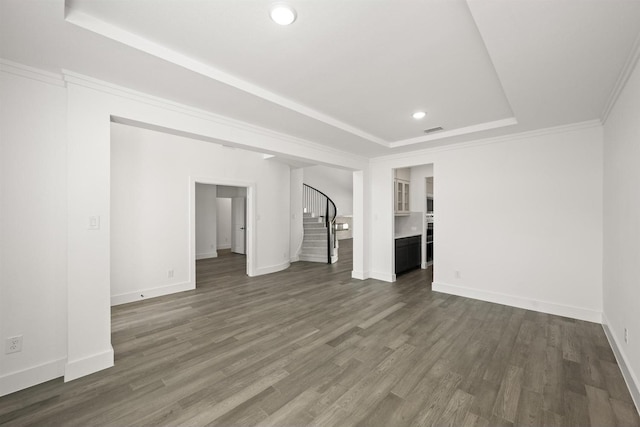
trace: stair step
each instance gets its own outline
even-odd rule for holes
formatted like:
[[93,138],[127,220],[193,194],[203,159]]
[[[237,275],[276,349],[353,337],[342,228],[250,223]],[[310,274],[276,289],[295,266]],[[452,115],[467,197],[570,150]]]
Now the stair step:
[[326,254],[324,256],[320,256],[308,255],[300,254],[299,259],[300,261],[315,262],[323,263],[327,263],[327,259]]
[[321,218],[316,217],[312,217],[310,218],[303,218],[303,224],[314,224],[318,223],[324,225],[324,223]]
[[327,234],[327,229],[325,228],[317,228],[311,227],[313,228],[306,228],[304,229],[304,233],[305,235],[316,236],[326,236]]
[[303,222],[302,224],[305,229],[308,228],[320,228],[324,230],[328,229],[325,227],[323,222]]
[[300,254],[303,255],[324,255],[326,258],[327,252],[327,248],[325,247],[308,247],[302,246]]
[[307,241],[303,240],[303,242],[302,246],[303,250],[307,248],[318,248],[325,249],[326,251],[327,245],[326,239],[325,241],[320,240],[316,241]]
[[327,236],[326,232],[322,233],[305,233],[303,237],[304,240],[315,241],[327,241]]

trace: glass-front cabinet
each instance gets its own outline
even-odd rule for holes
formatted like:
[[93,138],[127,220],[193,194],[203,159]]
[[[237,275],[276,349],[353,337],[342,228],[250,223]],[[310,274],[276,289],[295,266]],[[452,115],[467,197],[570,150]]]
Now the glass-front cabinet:
[[394,209],[396,215],[408,215],[410,212],[409,187],[410,183],[407,181],[395,178],[394,182],[395,188],[394,194],[395,193]]

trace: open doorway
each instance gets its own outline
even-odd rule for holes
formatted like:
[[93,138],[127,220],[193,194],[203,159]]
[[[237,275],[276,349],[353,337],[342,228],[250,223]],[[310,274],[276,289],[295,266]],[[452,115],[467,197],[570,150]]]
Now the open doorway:
[[195,182],[195,275],[196,287],[206,286],[207,279],[215,276],[232,274],[240,276],[244,276],[248,270],[247,263],[247,187]]
[[434,230],[435,226],[434,213],[434,164],[425,164],[394,169],[393,174],[394,249],[394,272],[395,276],[412,272],[419,269],[427,270],[428,276],[432,277],[434,265]]

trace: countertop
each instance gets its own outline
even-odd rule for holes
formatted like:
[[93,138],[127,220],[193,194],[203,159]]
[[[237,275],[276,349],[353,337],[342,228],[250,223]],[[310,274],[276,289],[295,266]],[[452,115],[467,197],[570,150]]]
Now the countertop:
[[423,234],[422,233],[418,231],[411,231],[413,232],[396,233],[394,237],[396,239],[406,238],[407,237],[420,236]]

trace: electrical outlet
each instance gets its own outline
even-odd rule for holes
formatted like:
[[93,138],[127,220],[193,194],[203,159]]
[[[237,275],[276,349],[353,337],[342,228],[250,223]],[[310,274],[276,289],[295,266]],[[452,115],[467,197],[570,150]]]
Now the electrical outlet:
[[6,339],[5,344],[5,354],[15,353],[17,352],[21,352],[22,348],[22,338],[23,340],[22,334],[18,336],[10,337]]
[[173,278],[174,276],[174,271],[175,270],[172,269],[168,270],[167,277],[169,278]]
[[629,343],[629,339],[628,328],[625,327],[624,330],[624,341],[627,345]]

